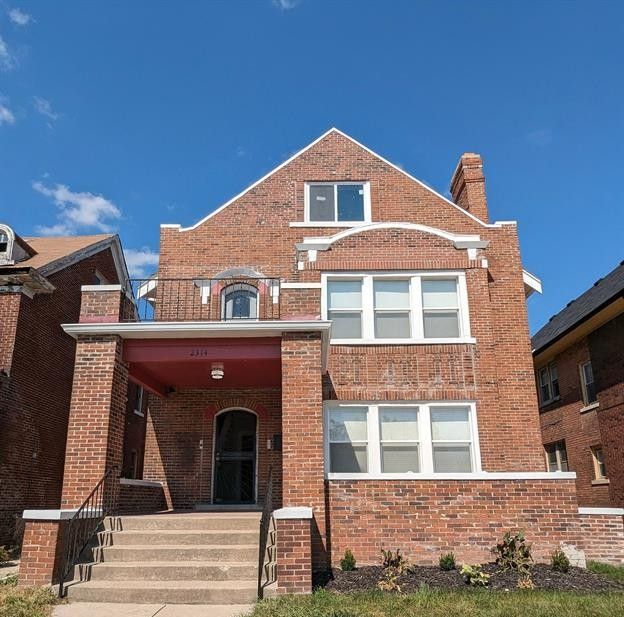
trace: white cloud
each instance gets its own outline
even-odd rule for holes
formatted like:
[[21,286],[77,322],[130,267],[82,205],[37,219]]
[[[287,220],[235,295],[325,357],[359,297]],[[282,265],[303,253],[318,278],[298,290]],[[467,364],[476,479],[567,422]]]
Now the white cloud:
[[8,13],[11,22],[20,26],[26,26],[32,21],[32,17],[27,13],[17,8],[12,8]]
[[54,112],[50,102],[42,97],[34,96],[33,99],[33,105],[36,111],[40,114],[44,116],[53,121],[58,120],[58,113]]
[[32,185],[34,190],[52,199],[59,209],[57,214],[58,222],[51,226],[38,226],[38,232],[44,235],[70,235],[87,230],[96,230],[102,232],[111,232],[115,229],[109,222],[120,219],[122,215],[121,211],[114,203],[100,195],[96,195],[89,192],[73,192],[65,185],[57,184],[53,187],[49,187],[36,180]]
[[12,111],[7,107],[0,102],[0,127],[4,124],[11,124],[9,125],[15,124],[16,119]]
[[11,53],[4,39],[0,35],[0,70],[8,71],[14,68],[16,63],[14,56]]
[[157,268],[159,258],[159,254],[146,247],[138,249],[125,249],[124,253],[129,273],[132,277],[143,278],[151,275]]
[[294,9],[298,5],[299,5],[301,0],[273,0],[273,5],[283,11]]
[[542,147],[549,146],[553,139],[553,137],[551,129],[545,128],[542,129],[534,130],[526,134],[526,138],[529,143],[535,146]]

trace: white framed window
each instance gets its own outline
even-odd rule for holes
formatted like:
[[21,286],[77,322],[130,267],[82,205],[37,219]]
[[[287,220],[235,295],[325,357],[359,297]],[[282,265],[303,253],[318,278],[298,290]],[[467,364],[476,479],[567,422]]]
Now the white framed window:
[[476,417],[476,408],[474,402],[344,402],[326,401],[325,406],[325,464],[327,477],[331,479],[366,478],[370,477],[384,479],[416,478],[424,475],[468,474],[481,471],[480,455]]
[[597,402],[597,394],[594,379],[591,361],[587,361],[579,365],[583,401],[586,406],[591,405]]
[[594,469],[594,474],[595,480],[608,480],[607,472],[604,460],[603,450],[601,446],[591,446],[591,451]]
[[548,472],[566,472],[569,470],[568,465],[567,453],[565,441],[560,441],[551,443],[544,446],[544,447]]
[[335,344],[442,343],[475,342],[470,335],[470,327],[465,272],[410,272],[367,273],[323,273],[322,278],[322,313],[324,318],[332,321],[331,342]]
[[144,391],[143,387],[137,385],[135,391],[134,410],[133,410],[135,414],[144,417],[143,407],[144,397]]
[[557,364],[553,362],[537,370],[537,378],[539,398],[540,405],[545,405],[555,400],[559,399],[560,395],[558,380]]
[[306,182],[304,203],[305,221],[312,223],[317,222],[321,224],[340,223],[346,224],[367,222],[371,222],[370,186],[369,182],[348,182]]
[[238,282],[240,283],[232,283],[223,288],[221,292],[221,319],[225,321],[241,319],[257,319],[259,315],[258,288],[248,283]]

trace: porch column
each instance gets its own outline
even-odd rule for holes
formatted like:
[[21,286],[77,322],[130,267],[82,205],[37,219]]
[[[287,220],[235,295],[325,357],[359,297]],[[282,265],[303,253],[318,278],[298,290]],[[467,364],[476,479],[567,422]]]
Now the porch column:
[[284,333],[282,340],[282,420],[283,446],[283,507],[311,507],[314,514],[311,522],[312,569],[325,569],[327,565],[324,474],[323,419],[322,395],[321,352],[321,334],[317,332],[305,333]]

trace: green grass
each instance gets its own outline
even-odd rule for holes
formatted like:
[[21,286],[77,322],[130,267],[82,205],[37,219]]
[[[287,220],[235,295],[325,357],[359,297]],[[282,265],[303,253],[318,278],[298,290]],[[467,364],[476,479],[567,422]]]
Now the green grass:
[[0,584],[0,617],[49,617],[52,613],[52,606],[58,602],[57,598],[50,589],[41,587],[27,587],[21,588],[16,586],[16,579]]
[[256,605],[249,617],[457,617],[613,617],[624,614],[624,593],[577,594],[568,592],[522,591],[504,592],[478,591],[458,592],[424,589],[416,593],[399,595],[376,592],[339,595],[324,591],[319,591],[310,596],[286,596],[265,600]]
[[617,566],[594,561],[589,561],[587,564],[587,569],[595,573],[600,574],[621,582],[624,582],[624,566]]

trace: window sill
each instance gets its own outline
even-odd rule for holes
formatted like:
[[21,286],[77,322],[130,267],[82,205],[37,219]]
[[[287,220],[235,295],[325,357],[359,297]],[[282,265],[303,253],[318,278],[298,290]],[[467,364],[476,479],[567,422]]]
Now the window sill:
[[595,402],[583,407],[580,409],[580,413],[585,413],[595,409],[599,407],[599,402]]
[[559,402],[561,399],[560,395],[556,397],[548,400],[541,403],[540,402],[539,408],[542,409],[547,407],[554,403]]
[[143,412],[140,411],[135,409],[133,412],[134,414],[141,417],[145,417]]
[[576,474],[572,472],[492,472],[478,471],[476,472],[438,473],[433,472],[409,473],[326,473],[326,479],[331,480],[357,480],[361,481],[372,480],[378,481],[389,480],[410,480],[414,481],[433,480],[441,481],[446,480],[557,480],[568,480],[576,478]]
[[598,479],[595,479],[590,482],[594,486],[606,485],[610,484],[610,482],[609,478],[602,478]]
[[342,221],[320,222],[310,222],[307,221],[303,222],[293,222],[289,223],[289,227],[308,228],[349,228],[362,226],[371,224],[371,221],[366,221],[348,222]]
[[461,337],[463,338],[445,339],[447,338],[425,339],[406,339],[402,338],[392,339],[336,339],[330,340],[330,345],[429,345],[452,344],[476,344],[476,339],[473,337]]

